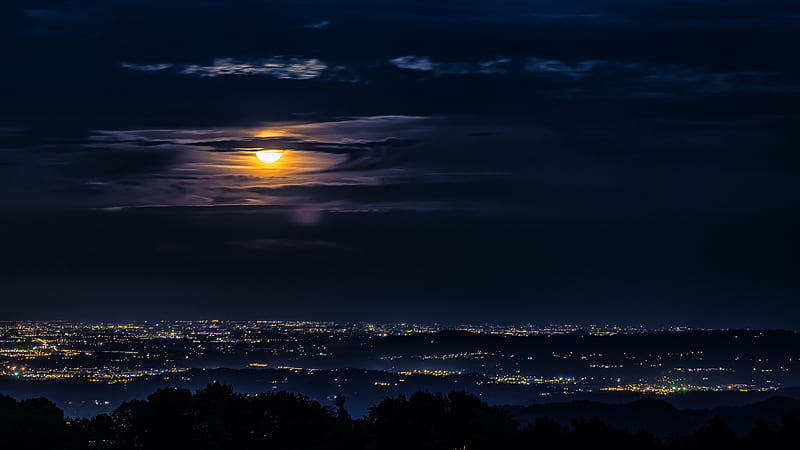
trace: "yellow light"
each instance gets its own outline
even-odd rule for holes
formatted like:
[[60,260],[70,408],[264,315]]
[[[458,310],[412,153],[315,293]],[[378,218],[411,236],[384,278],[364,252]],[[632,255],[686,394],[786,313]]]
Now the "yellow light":
[[288,135],[288,133],[286,130],[279,128],[273,128],[269,129],[258,130],[254,133],[255,137],[264,138],[269,138],[284,137]]
[[264,150],[256,152],[256,156],[262,163],[270,164],[280,160],[283,155],[283,152],[279,150]]

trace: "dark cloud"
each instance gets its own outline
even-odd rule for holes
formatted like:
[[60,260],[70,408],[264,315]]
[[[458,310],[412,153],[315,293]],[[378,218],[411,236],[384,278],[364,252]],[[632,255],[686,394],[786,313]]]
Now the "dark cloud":
[[99,148],[70,158],[61,167],[60,171],[67,175],[77,177],[85,177],[105,179],[118,179],[122,177],[128,177],[160,171],[172,165],[176,164],[179,156],[178,152],[160,149],[154,150],[135,149],[131,150],[119,150]]

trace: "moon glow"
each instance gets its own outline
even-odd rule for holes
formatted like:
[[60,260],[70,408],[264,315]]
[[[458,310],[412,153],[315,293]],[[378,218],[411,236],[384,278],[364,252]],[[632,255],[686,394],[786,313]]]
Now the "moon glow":
[[283,152],[279,150],[264,150],[256,152],[256,157],[262,162],[266,164],[274,163],[281,159]]

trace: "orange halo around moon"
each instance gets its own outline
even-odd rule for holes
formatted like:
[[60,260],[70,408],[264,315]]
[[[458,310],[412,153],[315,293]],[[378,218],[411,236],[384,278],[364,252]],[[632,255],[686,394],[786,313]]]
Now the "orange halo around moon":
[[283,156],[283,152],[279,150],[262,150],[256,152],[256,156],[260,161],[264,163],[269,164],[276,162]]

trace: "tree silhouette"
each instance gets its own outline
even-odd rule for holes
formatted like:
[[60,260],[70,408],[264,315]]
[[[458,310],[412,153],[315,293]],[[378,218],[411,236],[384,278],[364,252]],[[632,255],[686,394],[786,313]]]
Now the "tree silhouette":
[[720,448],[731,449],[736,447],[737,441],[737,435],[727,425],[722,418],[718,416],[714,416],[709,420],[708,424],[696,431],[690,438],[690,448],[704,449],[713,448]]
[[48,448],[58,448],[64,444],[68,437],[68,429],[63,413],[55,404],[44,398],[38,398],[30,399],[19,402],[10,397],[0,395],[0,448],[22,450]]
[[407,399],[402,395],[396,398],[387,398],[369,411],[367,432],[369,436],[366,448],[395,449],[454,449],[466,447],[471,449],[494,448],[512,438],[518,425],[500,409],[490,406],[473,395],[463,392],[454,391],[447,395],[418,392]]
[[611,448],[622,450],[687,450],[716,448],[733,449],[795,449],[800,438],[800,412],[786,415],[780,423],[759,422],[751,432],[739,438],[718,415],[692,433],[661,442],[645,429],[634,432],[614,428],[595,417],[574,419],[569,427],[542,417],[521,428],[502,408],[490,406],[478,397],[463,391],[453,391],[446,395],[417,392],[410,396],[388,397],[370,409],[367,417],[353,421],[344,409],[344,397],[337,398],[336,407],[327,407],[302,395],[282,391],[251,395],[235,393],[232,388],[215,382],[196,392],[177,388],[159,389],[144,400],[126,402],[112,412],[87,419],[65,419],[62,411],[46,399],[17,400],[0,394],[0,449],[23,450],[189,450],[246,450],[265,449],[288,450],[388,450],[403,449],[436,450],[482,450],[486,449],[527,450],[533,449],[568,450]]

